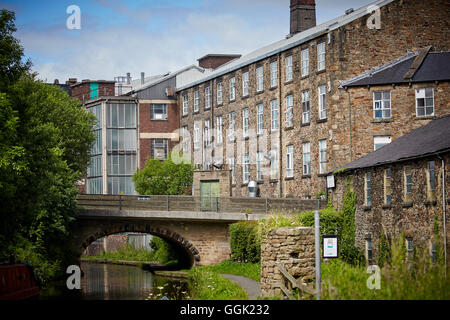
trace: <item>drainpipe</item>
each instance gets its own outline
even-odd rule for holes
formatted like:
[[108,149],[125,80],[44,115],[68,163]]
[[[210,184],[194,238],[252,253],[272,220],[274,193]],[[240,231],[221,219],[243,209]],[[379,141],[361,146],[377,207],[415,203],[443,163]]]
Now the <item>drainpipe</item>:
[[345,91],[347,92],[348,98],[348,110],[349,128],[349,132],[350,156],[350,162],[353,161],[352,146],[352,130],[351,111],[351,105],[350,92],[349,92],[347,87],[345,87]]
[[443,214],[444,234],[444,253],[445,271],[447,270],[447,241],[446,220],[446,202],[445,181],[445,162],[444,158],[439,155],[437,155],[440,160],[441,160],[442,170],[442,188]]
[[278,79],[279,107],[278,105],[279,111],[279,153],[279,159],[278,163],[279,169],[279,186],[280,198],[283,197],[283,192],[282,179],[283,175],[282,173],[283,161],[283,157],[282,134],[283,130],[282,129],[282,113],[283,115],[282,108],[282,102],[281,81],[281,55],[282,54],[278,53]]

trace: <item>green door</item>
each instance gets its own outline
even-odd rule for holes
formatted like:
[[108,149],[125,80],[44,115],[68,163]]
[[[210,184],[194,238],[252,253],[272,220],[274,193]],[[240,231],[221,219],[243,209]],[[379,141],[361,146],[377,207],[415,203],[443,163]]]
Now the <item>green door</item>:
[[90,99],[93,99],[98,98],[99,94],[99,84],[97,83],[90,83]]
[[200,181],[200,193],[201,211],[218,211],[218,202],[220,195],[220,186],[218,180],[211,181]]

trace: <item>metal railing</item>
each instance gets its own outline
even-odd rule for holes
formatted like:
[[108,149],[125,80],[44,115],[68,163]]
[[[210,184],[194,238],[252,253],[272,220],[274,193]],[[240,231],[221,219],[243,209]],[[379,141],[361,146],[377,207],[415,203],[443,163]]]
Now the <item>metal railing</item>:
[[[294,212],[298,211],[313,210],[317,208],[318,200],[301,199],[293,198],[260,198],[238,197],[218,197],[178,196],[156,195],[145,196],[121,195],[84,195],[77,196],[77,201],[80,206],[86,209],[136,210],[157,211],[203,211],[232,213],[265,214],[277,210],[282,210]],[[325,201],[320,201],[321,209],[326,206]]]

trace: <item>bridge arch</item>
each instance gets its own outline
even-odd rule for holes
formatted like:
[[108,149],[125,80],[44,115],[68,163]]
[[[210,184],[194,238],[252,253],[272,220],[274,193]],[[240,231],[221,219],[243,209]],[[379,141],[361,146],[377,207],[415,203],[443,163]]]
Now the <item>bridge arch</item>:
[[194,244],[178,233],[166,227],[160,226],[156,223],[116,223],[114,224],[98,224],[95,232],[86,233],[81,239],[82,242],[80,255],[91,243],[102,237],[118,233],[127,232],[145,233],[160,237],[161,238],[172,244],[177,253],[180,258],[180,267],[184,269],[189,268],[199,263],[201,259],[199,251],[194,245]]

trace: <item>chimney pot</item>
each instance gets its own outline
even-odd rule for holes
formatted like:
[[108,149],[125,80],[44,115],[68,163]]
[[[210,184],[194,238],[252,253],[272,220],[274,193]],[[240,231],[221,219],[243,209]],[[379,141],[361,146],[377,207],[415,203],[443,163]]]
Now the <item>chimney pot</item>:
[[145,73],[143,72],[141,72],[141,84],[143,85],[145,81]]

